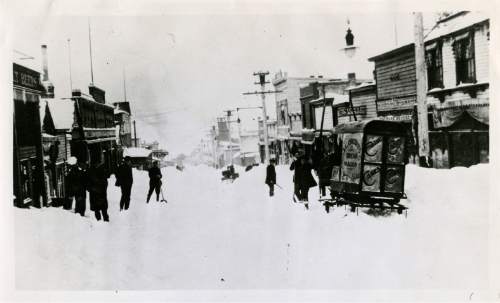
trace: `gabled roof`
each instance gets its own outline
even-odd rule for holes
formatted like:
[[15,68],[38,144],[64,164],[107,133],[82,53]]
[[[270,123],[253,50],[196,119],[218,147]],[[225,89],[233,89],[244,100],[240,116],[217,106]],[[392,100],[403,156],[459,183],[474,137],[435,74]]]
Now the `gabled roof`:
[[[69,99],[45,99],[41,98],[42,106],[40,106],[41,120],[42,121],[44,120],[46,105],[48,107],[54,126],[56,130],[67,130],[71,129],[74,121],[74,102]],[[45,104],[45,106],[42,105]]]

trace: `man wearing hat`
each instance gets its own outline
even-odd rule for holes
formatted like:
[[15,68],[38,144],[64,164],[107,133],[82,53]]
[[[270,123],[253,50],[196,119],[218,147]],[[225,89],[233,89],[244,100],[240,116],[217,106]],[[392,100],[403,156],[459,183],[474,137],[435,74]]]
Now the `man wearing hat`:
[[275,160],[273,157],[271,160],[270,158],[270,163],[267,167],[266,174],[266,178],[265,182],[269,187],[269,195],[272,196],[274,195],[274,186],[276,183],[276,179],[275,164]]
[[125,209],[126,210],[129,208],[131,191],[133,180],[132,168],[131,159],[129,156],[126,156],[123,161],[118,168],[116,175],[117,180],[115,185],[120,186],[122,195],[120,201],[120,211]]
[[66,177],[66,181],[68,190],[68,195],[71,199],[75,196],[75,213],[84,216],[86,208],[86,195],[88,180],[87,171],[84,163],[78,162],[76,157],[70,157],[67,162],[69,166],[68,173]]
[[290,170],[294,170],[294,199],[295,201],[295,196],[302,202],[305,204],[306,209],[308,209],[308,192],[310,188],[316,186],[317,184],[312,175],[311,170],[313,169],[312,160],[306,158],[305,152],[300,149],[290,167]]

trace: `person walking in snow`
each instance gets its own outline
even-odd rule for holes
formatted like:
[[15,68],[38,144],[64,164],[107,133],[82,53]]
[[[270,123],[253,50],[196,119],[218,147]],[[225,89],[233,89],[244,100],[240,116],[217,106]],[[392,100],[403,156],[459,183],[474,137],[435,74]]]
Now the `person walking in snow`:
[[326,187],[330,185],[330,181],[332,173],[333,165],[333,160],[334,154],[335,153],[331,152],[329,153],[323,157],[319,163],[317,173],[318,173],[319,181],[319,185],[321,197],[326,195]]
[[308,192],[310,188],[316,186],[317,184],[312,175],[311,170],[313,169],[312,160],[310,159],[306,159],[304,152],[299,152],[295,160],[291,163],[290,170],[294,170],[294,194],[299,200],[305,204],[306,209],[308,209]]
[[128,210],[130,202],[131,189],[133,184],[133,180],[132,167],[130,156],[126,156],[123,161],[119,166],[117,170],[116,177],[116,185],[121,187],[120,211],[124,210]]
[[153,161],[153,166],[148,170],[148,174],[150,179],[149,184],[149,189],[147,197],[147,203],[149,203],[150,198],[154,190],[156,193],[156,201],[159,201],[159,197],[161,189],[162,181],[161,182],[162,176],[161,171],[159,167],[158,168],[158,163],[156,160],[154,163]]
[[107,211],[108,205],[107,196],[107,192],[109,173],[105,167],[106,166],[102,160],[98,163],[93,163],[90,168],[88,174],[89,183],[90,203],[90,207],[91,211],[94,211],[97,221],[101,220],[101,215],[105,222],[109,222],[109,217]]
[[85,163],[78,161],[75,157],[71,157],[68,161],[69,166],[70,165],[68,173],[66,177],[67,186],[68,190],[68,194],[71,199],[75,198],[75,213],[84,216],[86,208],[86,201],[88,182],[88,177],[86,168]]
[[274,195],[274,186],[276,183],[275,161],[275,159],[274,158],[272,159],[270,159],[270,163],[267,167],[266,172],[266,176],[265,185],[266,183],[269,187],[269,195],[272,196]]

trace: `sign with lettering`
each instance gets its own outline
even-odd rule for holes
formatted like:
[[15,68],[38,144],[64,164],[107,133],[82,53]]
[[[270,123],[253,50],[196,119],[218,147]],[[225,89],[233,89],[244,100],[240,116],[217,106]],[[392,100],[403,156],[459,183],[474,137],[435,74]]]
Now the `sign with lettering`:
[[342,135],[342,140],[343,144],[342,149],[342,164],[341,181],[349,183],[359,184],[360,180],[361,166],[361,154],[362,150],[361,145],[362,141],[363,133],[356,133],[352,134],[348,133]]
[[403,151],[404,151],[405,138],[403,137],[398,137],[392,136],[388,138],[387,157],[387,163],[402,164],[404,161],[404,155]]
[[[353,116],[353,112],[351,107],[349,106],[345,106],[347,107],[339,107],[337,110],[338,116],[340,117],[349,116]],[[357,116],[362,116],[366,115],[366,105],[362,105],[360,106],[354,106],[354,111]]]
[[382,161],[382,149],[383,137],[381,136],[371,135],[367,135],[365,138],[365,148],[364,161],[366,162],[377,163],[381,163]]
[[382,115],[377,118],[379,118],[383,120],[394,121],[401,121],[408,122],[412,121],[412,114],[402,114],[398,115]]
[[404,171],[402,166],[388,166],[386,170],[385,181],[385,189],[383,189],[387,192],[396,192],[394,193],[402,192],[403,188],[403,175]]
[[13,81],[14,85],[37,90],[42,90],[40,79],[40,73],[20,65],[13,63]]
[[416,103],[416,96],[411,96],[409,97],[399,98],[395,98],[384,100],[379,100],[377,103],[377,107],[378,111],[389,111],[407,109],[412,109]]
[[380,190],[380,184],[381,166],[377,165],[365,164],[364,167],[363,171],[363,175],[362,190],[364,191],[379,192]]

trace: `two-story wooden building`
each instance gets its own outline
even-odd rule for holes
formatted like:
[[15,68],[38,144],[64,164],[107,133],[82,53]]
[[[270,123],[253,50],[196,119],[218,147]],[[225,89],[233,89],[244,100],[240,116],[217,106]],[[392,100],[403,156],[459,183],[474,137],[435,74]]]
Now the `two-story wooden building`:
[[488,17],[481,13],[475,12],[460,12],[439,21],[426,38],[425,44],[428,80],[428,93],[427,102],[432,113],[431,126],[429,134],[432,159],[435,167],[441,167],[468,166],[489,161],[489,22]]
[[78,90],[74,90],[72,96],[75,108],[75,119],[72,130],[72,145],[71,147],[72,155],[82,162],[87,162],[91,165],[103,161],[108,169],[113,172],[116,168],[119,160],[121,158],[120,149],[116,143],[116,139],[114,117],[114,107],[105,103],[105,94],[103,90],[91,85],[89,88],[90,95],[83,94]]

